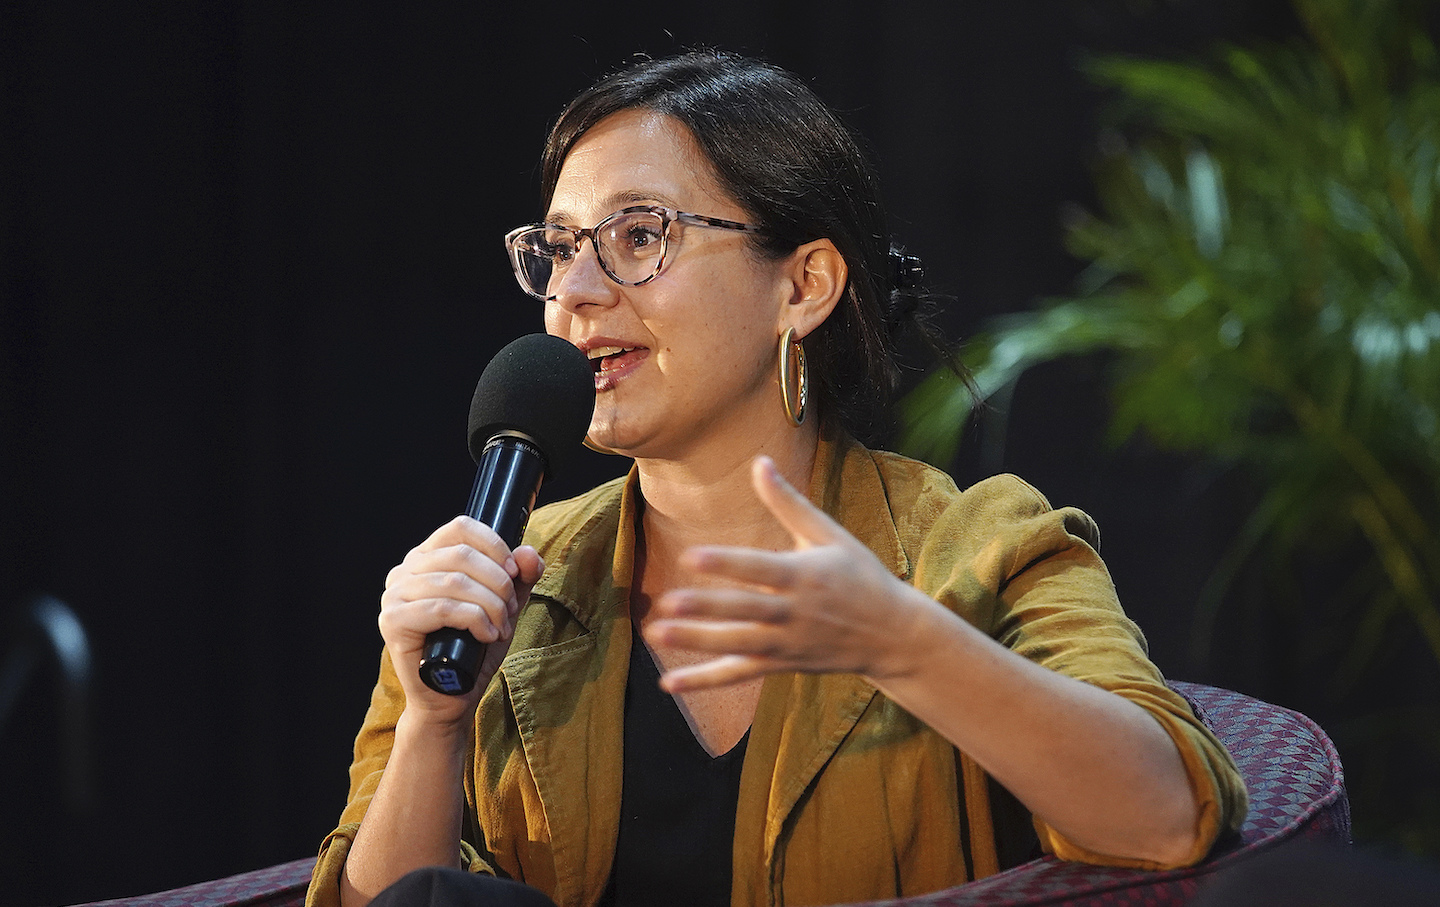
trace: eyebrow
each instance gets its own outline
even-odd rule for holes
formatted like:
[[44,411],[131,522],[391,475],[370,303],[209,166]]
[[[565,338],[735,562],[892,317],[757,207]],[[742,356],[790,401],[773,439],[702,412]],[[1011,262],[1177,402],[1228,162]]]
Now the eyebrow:
[[[665,207],[678,210],[680,205],[663,193],[633,189],[626,189],[607,196],[604,202],[610,213],[630,205],[649,202]],[[552,211],[545,216],[545,222],[562,225],[567,222],[573,222],[578,219],[568,211]]]

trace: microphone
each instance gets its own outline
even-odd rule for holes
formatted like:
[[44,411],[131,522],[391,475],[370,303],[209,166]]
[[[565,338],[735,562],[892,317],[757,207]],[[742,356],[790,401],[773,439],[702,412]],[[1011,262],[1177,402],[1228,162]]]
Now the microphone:
[[[469,414],[469,450],[479,466],[465,513],[491,527],[512,550],[519,545],[542,480],[556,473],[557,462],[565,461],[581,446],[592,416],[595,402],[593,366],[576,346],[560,338],[538,332],[520,337],[501,350],[486,367],[476,387]],[[427,635],[419,667],[420,679],[433,690],[450,695],[462,695],[474,688],[485,647],[466,630],[443,628]]]

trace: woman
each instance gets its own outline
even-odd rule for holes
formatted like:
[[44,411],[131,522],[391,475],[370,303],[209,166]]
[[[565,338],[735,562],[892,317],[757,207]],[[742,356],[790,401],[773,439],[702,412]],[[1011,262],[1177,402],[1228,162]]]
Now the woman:
[[[1195,862],[1244,812],[1245,793],[1228,755],[1162,681],[1116,602],[1091,520],[1075,509],[1056,510],[1013,476],[988,480],[961,494],[943,473],[851,440],[871,426],[895,377],[888,330],[913,315],[912,261],[892,255],[871,175],[848,132],[794,76],[743,57],[695,53],[638,65],[604,79],[570,104],[550,134],[543,165],[544,222],[506,238],[523,288],[544,300],[546,331],[570,340],[595,361],[597,400],[589,441],[635,459],[630,476],[535,513],[524,545],[511,552],[489,529],[463,516],[441,527],[391,571],[382,600],[383,672],[356,747],[349,805],[317,864],[310,902],[358,907],[416,867],[449,866],[505,876],[545,892],[559,905],[652,903],[817,904],[911,895],[960,883],[1027,856],[1024,833],[1063,858],[1154,868]],[[441,697],[419,683],[416,665],[424,635],[442,626],[463,627],[490,645],[475,693]]]

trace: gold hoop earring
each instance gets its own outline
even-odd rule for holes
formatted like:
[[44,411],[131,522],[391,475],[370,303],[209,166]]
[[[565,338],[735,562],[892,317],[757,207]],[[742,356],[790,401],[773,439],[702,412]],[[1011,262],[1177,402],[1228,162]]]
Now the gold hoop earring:
[[[780,339],[779,348],[779,381],[783,408],[793,425],[800,426],[806,417],[809,386],[808,368],[802,342],[794,339],[795,330],[793,326],[786,329]],[[792,391],[792,379],[799,386]]]

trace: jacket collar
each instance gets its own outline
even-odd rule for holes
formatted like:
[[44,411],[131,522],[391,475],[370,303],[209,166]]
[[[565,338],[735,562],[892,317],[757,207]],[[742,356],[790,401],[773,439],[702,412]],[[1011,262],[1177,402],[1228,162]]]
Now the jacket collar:
[[[551,824],[558,888],[582,899],[602,888],[614,853],[611,829],[618,827],[621,726],[620,708],[629,649],[628,601],[632,582],[639,483],[633,466],[628,475],[575,500],[540,511],[531,525],[549,567],[533,592],[565,608],[589,633],[557,645],[508,656],[505,671],[527,755]],[[766,677],[748,743],[736,820],[735,884],[745,886],[735,903],[776,903],[783,866],[776,854],[786,823],[814,780],[849,735],[878,692],[860,675],[784,673]],[[909,580],[911,565],[901,546],[885,485],[873,454],[845,435],[820,440],[808,496],[868,547],[896,575]],[[548,688],[544,703],[574,700],[577,709],[559,724],[531,711],[531,691]],[[583,775],[596,783],[576,785],[576,755],[585,752]],[[605,717],[577,707],[582,701],[604,712]],[[554,693],[557,685],[570,691],[570,698]]]
[[[556,507],[575,509],[570,519],[560,521],[540,544],[548,567],[533,593],[560,603],[589,631],[618,612],[628,612],[636,539],[636,516],[641,495],[638,470],[633,465],[625,477],[604,484],[586,496]],[[818,446],[807,497],[870,548],[895,576],[909,577],[911,566],[901,544],[882,477],[871,452],[844,433],[823,433]],[[574,556],[579,551],[592,546],[596,556]]]
[[617,614],[628,615],[636,538],[636,505],[639,500],[638,473],[633,464],[627,476],[606,483],[580,498],[556,504],[537,512],[530,529],[540,538],[526,539],[536,545],[546,563],[546,570],[531,593],[554,601],[567,609],[588,632]]
[[838,521],[848,532],[867,546],[894,575],[904,578],[910,577],[911,565],[903,549],[889,502],[889,497],[874,454],[846,434],[821,437],[808,495],[810,500]]

